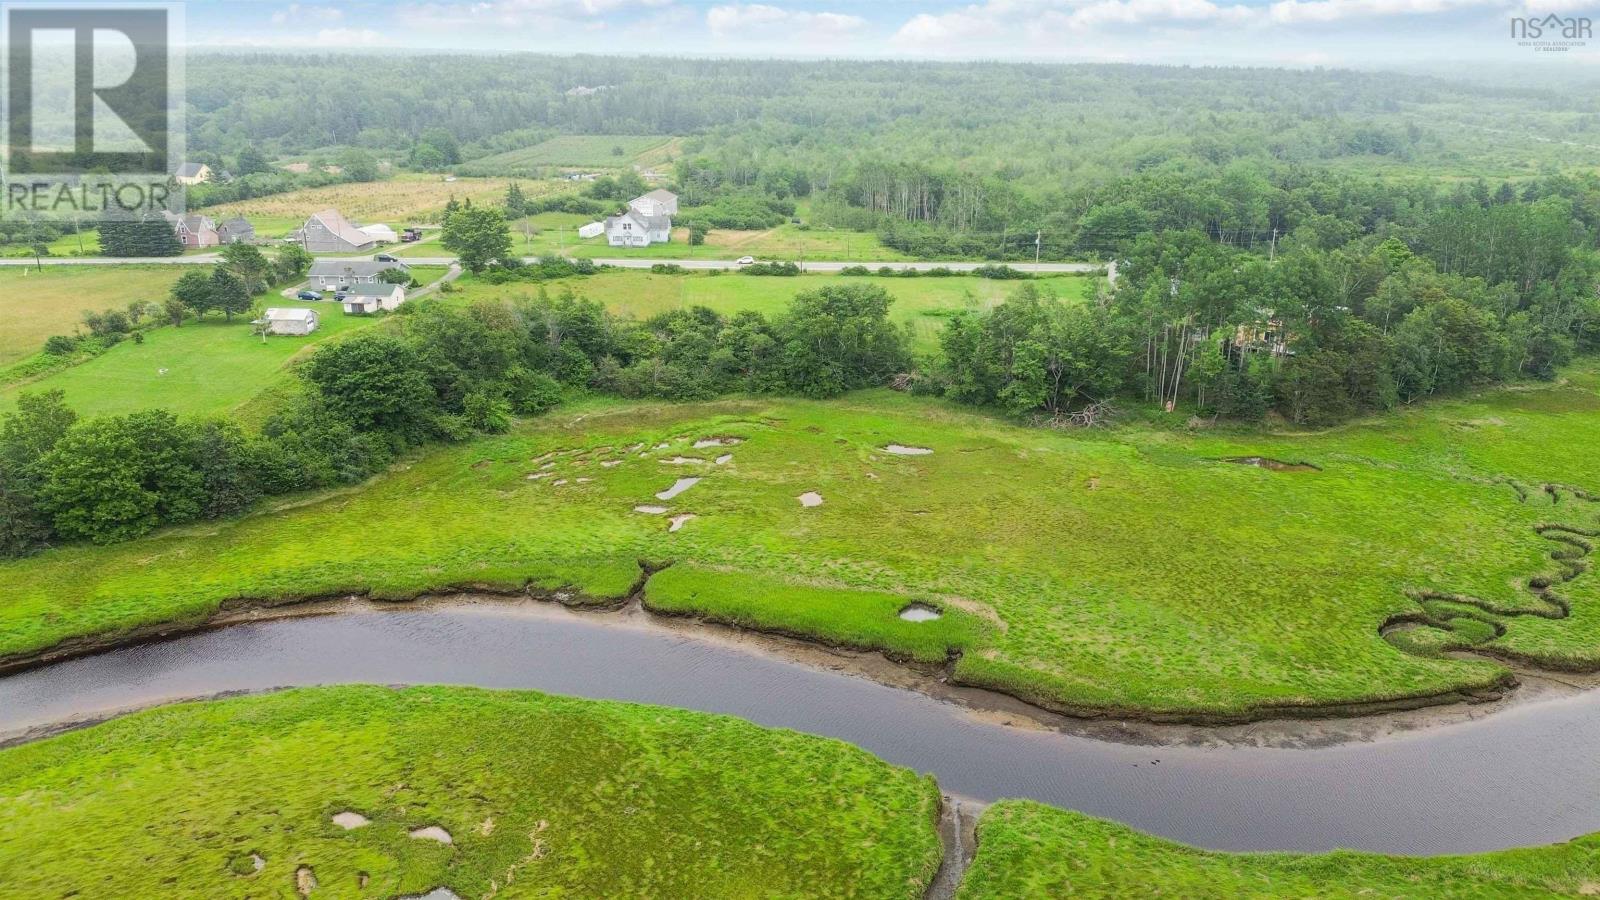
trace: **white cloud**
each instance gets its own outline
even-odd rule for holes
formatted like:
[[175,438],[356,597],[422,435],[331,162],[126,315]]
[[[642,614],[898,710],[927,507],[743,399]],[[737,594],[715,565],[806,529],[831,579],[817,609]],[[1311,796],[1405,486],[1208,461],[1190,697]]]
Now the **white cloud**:
[[1427,15],[1453,12],[1476,7],[1505,5],[1503,0],[1280,0],[1270,6],[1269,13],[1270,19],[1277,24],[1321,24],[1345,20],[1413,15]]
[[291,3],[286,7],[274,12],[270,18],[275,25],[296,24],[308,22],[318,22],[327,23],[339,21],[343,18],[343,11],[335,7]]
[[395,14],[409,25],[425,28],[452,28],[478,26],[551,29],[571,25],[591,26],[594,21],[617,13],[669,6],[674,0],[477,0],[473,2],[422,3],[401,7]]
[[866,20],[859,16],[844,13],[799,11],[763,4],[735,4],[711,7],[706,14],[706,22],[711,34],[719,37],[780,32],[810,36],[842,36],[858,30],[866,25]]
[[1080,30],[1109,25],[1123,25],[1205,23],[1223,21],[1245,22],[1257,18],[1256,9],[1242,5],[1218,5],[1208,0],[1098,0],[1065,12],[1050,12],[1043,17],[1041,24],[1046,27],[1062,27]]
[[311,34],[298,34],[289,39],[281,33],[261,33],[245,35],[227,34],[202,35],[192,43],[198,46],[252,48],[281,48],[291,46],[297,49],[306,48],[357,50],[396,46],[396,42],[390,36],[371,29],[359,28],[323,28]]

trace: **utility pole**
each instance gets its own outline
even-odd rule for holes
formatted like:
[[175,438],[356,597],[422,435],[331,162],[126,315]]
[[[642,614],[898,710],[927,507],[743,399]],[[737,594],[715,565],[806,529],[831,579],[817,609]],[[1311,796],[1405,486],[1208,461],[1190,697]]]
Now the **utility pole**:
[[1035,261],[1036,265],[1040,262],[1040,258],[1042,245],[1042,230],[1040,231],[1036,231],[1036,235],[1035,250],[1036,248]]

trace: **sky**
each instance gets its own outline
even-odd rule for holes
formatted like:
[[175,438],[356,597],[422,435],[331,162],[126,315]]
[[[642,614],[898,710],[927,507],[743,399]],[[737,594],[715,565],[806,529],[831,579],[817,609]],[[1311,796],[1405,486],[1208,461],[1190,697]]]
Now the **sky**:
[[278,0],[191,0],[186,6],[188,41],[191,46],[248,49],[466,50],[706,56],[847,57],[1400,68],[1437,63],[1486,64],[1549,73],[1600,71],[1600,42],[1593,37],[1563,52],[1522,45],[1511,36],[1512,17],[1600,17],[1600,0],[982,0],[978,2],[798,0],[745,3],[704,0],[402,0],[325,3]]

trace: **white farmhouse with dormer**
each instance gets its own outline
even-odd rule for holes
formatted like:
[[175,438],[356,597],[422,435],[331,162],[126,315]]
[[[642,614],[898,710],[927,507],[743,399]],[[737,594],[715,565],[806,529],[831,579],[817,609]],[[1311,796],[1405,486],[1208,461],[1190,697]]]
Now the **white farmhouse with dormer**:
[[608,245],[616,247],[640,247],[670,241],[671,219],[663,215],[658,216],[644,215],[631,208],[619,215],[608,217],[604,222]]
[[677,195],[665,190],[655,190],[630,200],[628,208],[618,215],[609,217],[603,222],[608,244],[615,247],[639,247],[670,241],[672,224],[671,217],[677,213]]

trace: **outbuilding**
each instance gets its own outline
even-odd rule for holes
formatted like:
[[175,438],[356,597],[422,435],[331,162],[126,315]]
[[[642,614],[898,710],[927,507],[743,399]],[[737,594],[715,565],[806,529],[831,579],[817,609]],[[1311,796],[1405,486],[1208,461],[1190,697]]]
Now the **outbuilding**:
[[262,318],[252,323],[263,327],[265,334],[302,336],[312,333],[317,329],[319,322],[318,314],[313,310],[305,308],[269,308],[264,311]]
[[380,311],[393,311],[406,301],[405,286],[381,282],[355,284],[348,289],[342,302],[344,312],[348,314],[369,314]]

